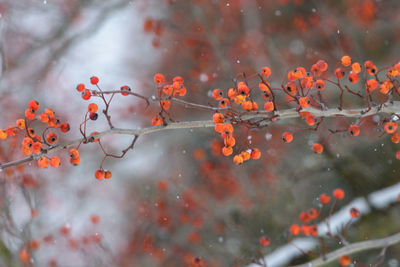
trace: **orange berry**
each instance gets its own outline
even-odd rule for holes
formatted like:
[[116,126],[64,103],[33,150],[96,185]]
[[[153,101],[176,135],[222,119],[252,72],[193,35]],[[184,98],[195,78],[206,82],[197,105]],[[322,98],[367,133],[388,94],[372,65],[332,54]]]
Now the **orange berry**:
[[230,99],[232,99],[236,97],[238,93],[237,92],[234,88],[230,88],[229,87],[228,92],[227,94]]
[[233,148],[231,147],[223,147],[222,150],[222,154],[225,156],[230,156],[233,152]]
[[53,118],[55,114],[53,110],[48,108],[45,110],[46,115],[47,113],[49,117],[49,118]]
[[96,131],[94,133],[93,131],[90,135],[89,141],[94,142],[98,142],[100,139],[100,137],[94,138],[94,135],[96,135],[100,133]]
[[96,179],[101,180],[105,178],[105,172],[102,170],[99,169],[95,171],[95,177]]
[[183,84],[183,78],[179,76],[177,76],[173,78],[173,82],[180,82],[178,83]]
[[95,85],[98,84],[99,80],[99,78],[95,76],[92,76],[90,79],[91,84]]
[[63,225],[60,229],[60,233],[65,236],[68,236],[70,233],[71,229],[70,225],[66,224],[67,225]]
[[155,116],[157,117],[153,117],[152,121],[152,125],[155,126],[162,125],[163,123],[163,119],[159,116]]
[[223,97],[223,93],[221,89],[214,89],[212,95],[213,98],[217,100],[221,100]]
[[397,130],[397,126],[398,126],[396,122],[386,122],[384,125],[384,129],[386,133],[391,134],[392,134]]
[[106,170],[105,173],[105,179],[110,179],[112,176],[112,172],[108,170]]
[[26,125],[25,124],[25,120],[23,119],[18,119],[16,122],[16,126],[20,129],[25,129]]
[[322,80],[317,80],[315,84],[317,90],[320,91],[324,90],[325,88],[325,82]]
[[296,224],[292,224],[290,228],[289,229],[290,233],[295,236],[299,235],[300,233],[300,226]]
[[48,126],[56,128],[60,127],[61,124],[59,119],[58,119],[54,117],[52,119],[51,117],[48,123]]
[[358,136],[360,132],[359,126],[357,125],[350,125],[348,129],[349,133],[353,136]]
[[162,107],[162,109],[166,110],[170,110],[169,109],[171,105],[171,102],[167,100],[161,100],[159,103],[160,107]]
[[322,72],[318,67],[317,64],[313,64],[311,68],[311,72],[313,72],[315,76],[319,76],[323,73]]
[[300,221],[304,223],[308,223],[311,219],[308,213],[306,212],[301,212],[299,216]]
[[315,153],[320,154],[323,152],[323,147],[322,145],[318,143],[314,143],[312,147],[312,149],[313,149]]
[[324,61],[323,60],[319,60],[316,64],[316,65],[322,72],[327,70],[328,66],[328,64]]
[[91,94],[90,90],[86,89],[81,93],[81,95],[82,99],[87,100],[89,100],[91,98]]
[[181,87],[180,89],[175,91],[174,95],[176,95],[181,96],[181,97],[186,95],[187,91],[186,87],[185,86],[181,86]]
[[264,106],[264,110],[269,111],[273,111],[274,109],[274,103],[271,101],[269,101],[265,103]]
[[293,139],[293,135],[292,134],[288,132],[285,132],[282,134],[282,138],[285,143],[291,143]]
[[81,91],[85,90],[85,85],[82,83],[81,83],[77,85],[76,90],[79,92],[83,92]]
[[235,138],[233,136],[229,136],[229,134],[225,139],[224,137],[224,142],[225,146],[230,147],[236,146],[235,145]]
[[285,86],[286,90],[292,95],[296,95],[298,91],[297,88],[296,84],[292,82],[288,82]]
[[341,189],[340,188],[333,190],[332,196],[333,195],[336,199],[340,200],[344,198],[345,196],[345,192]]
[[38,249],[40,244],[39,243],[37,240],[33,239],[29,241],[29,246],[32,250],[36,250]]
[[173,94],[174,90],[174,88],[172,86],[168,85],[164,85],[162,90],[164,94],[171,96]]
[[96,113],[98,109],[98,108],[97,104],[93,103],[90,103],[88,106],[88,112],[91,113]]
[[74,165],[75,166],[79,165],[80,163],[80,157],[76,157],[78,158],[70,158],[70,163]]
[[50,164],[51,166],[56,168],[60,166],[60,158],[56,156],[53,156],[50,160]]
[[267,78],[271,75],[271,71],[269,67],[263,67],[261,70],[261,75],[266,78]]
[[306,122],[309,126],[313,126],[315,123],[314,115],[309,115],[307,116],[306,117]]
[[22,153],[27,156],[32,154],[33,149],[30,147],[22,147]]
[[265,237],[266,236],[262,236],[259,240],[261,246],[268,246],[270,243],[270,239]]
[[366,69],[368,73],[368,74],[373,75],[375,75],[377,72],[378,71],[376,67],[373,63],[372,61],[366,61],[364,64],[364,66]]
[[30,255],[27,249],[26,248],[22,248],[19,252],[19,260],[20,258],[21,262],[26,263],[30,260]]
[[374,91],[377,87],[378,86],[378,82],[374,79],[371,79],[367,81],[366,84],[367,88],[369,91],[370,92]]
[[38,142],[34,142],[32,148],[33,153],[37,154],[41,152],[42,144],[43,143]]
[[42,113],[40,116],[40,118],[41,122],[46,123],[49,121],[49,117],[47,113]]
[[268,86],[264,83],[260,82],[262,83],[259,83],[259,89],[264,92],[270,92],[270,90]]
[[301,228],[301,232],[305,235],[307,236],[311,234],[310,233],[309,226],[307,225],[302,225]]
[[70,125],[68,123],[64,123],[60,125],[60,130],[63,132],[68,132],[70,129]]
[[353,208],[350,209],[350,214],[352,218],[356,218],[359,217],[360,213],[361,212],[357,209],[353,207]]
[[36,111],[32,109],[26,109],[25,112],[25,117],[28,119],[34,119],[36,115]]
[[393,88],[393,84],[392,82],[387,80],[388,81],[386,81],[382,84],[380,86],[380,93],[384,94],[388,94],[391,89]]
[[7,134],[6,130],[2,129],[0,129],[0,139],[2,140],[6,139],[8,135]]
[[357,62],[356,62],[352,64],[352,72],[356,74],[360,73],[361,71],[361,67],[359,63]]
[[306,108],[309,106],[310,102],[308,98],[309,97],[302,97],[299,99],[299,103],[301,107]]
[[33,143],[33,142],[32,138],[28,137],[25,137],[22,142],[23,145],[26,146],[31,147]]
[[253,159],[259,159],[261,157],[261,153],[259,149],[255,148],[253,149],[252,150],[250,154],[250,157]]
[[215,127],[215,131],[219,133],[223,133],[223,129],[224,125],[223,123],[216,123]]
[[396,159],[400,159],[400,151],[397,151],[396,154]]
[[121,92],[121,95],[126,96],[130,95],[128,93],[126,93],[131,91],[131,88],[129,86],[125,85],[120,88]]
[[50,144],[55,144],[57,142],[58,138],[56,134],[54,133],[48,133],[46,137],[47,142]]
[[258,110],[258,104],[256,102],[252,102],[252,110],[254,111]]
[[40,107],[39,102],[38,102],[35,100],[31,100],[28,104],[29,109],[34,109],[32,110],[37,111],[39,108]]
[[309,234],[312,236],[317,236],[318,234],[318,227],[315,225],[310,225],[309,228]]
[[223,124],[223,129],[222,127],[223,132],[227,134],[227,135],[233,133],[234,129],[232,125],[233,124],[227,123],[225,124]]
[[49,161],[47,157],[41,157],[43,158],[39,158],[37,162],[38,162],[38,166],[41,168],[47,168],[49,164]]
[[288,80],[293,81],[297,80],[299,78],[298,75],[297,75],[292,71],[289,72],[287,78],[288,76]]
[[344,255],[340,257],[339,262],[341,266],[345,267],[350,265],[351,263],[351,258],[349,256],[345,255]]
[[184,84],[178,81],[174,81],[172,85],[172,89],[176,91],[180,90],[182,87],[183,85]]
[[243,110],[250,111],[252,110],[253,106],[253,105],[251,101],[245,101],[243,102],[242,102],[241,106]]
[[335,75],[337,79],[342,79],[345,75],[345,71],[341,68],[337,68],[335,71]]
[[243,161],[246,161],[250,159],[250,153],[246,151],[242,151],[244,152],[240,152],[242,153],[240,154],[243,159]]
[[318,216],[318,212],[315,208],[311,208],[308,212],[309,218],[312,220],[316,219]]
[[238,94],[241,95],[246,96],[248,95],[250,90],[249,89],[247,85],[245,85],[247,84],[243,82],[239,82],[237,86],[238,88]]
[[77,149],[73,148],[72,148],[70,149],[69,150],[69,154],[70,158],[74,159],[79,158],[79,151]]
[[[31,137],[35,136],[35,132],[36,133],[34,129],[32,128],[28,128],[29,137],[30,135]],[[12,133],[8,132],[7,132],[9,136],[10,135],[14,135]],[[7,131],[9,130],[7,127]]]
[[233,159],[234,163],[238,164],[242,164],[243,162],[244,161],[242,156],[240,155],[235,155]]
[[391,137],[391,141],[394,143],[396,143],[396,144],[400,142],[400,134],[398,133],[394,133]]
[[223,108],[228,107],[226,106],[230,103],[229,99],[225,98],[224,98],[220,100],[219,105],[222,109]]
[[359,80],[359,78],[358,74],[354,73],[355,72],[350,72],[348,76],[349,81],[354,84],[355,82],[356,84]]
[[96,214],[92,214],[90,217],[91,222],[94,224],[98,224],[100,220],[100,217]]
[[346,55],[347,56],[343,56],[341,59],[341,62],[343,66],[347,66],[346,67],[351,65],[351,59],[350,57]]
[[158,73],[156,74],[155,74],[153,79],[156,84],[160,84],[164,83],[165,79],[164,75],[159,73]]

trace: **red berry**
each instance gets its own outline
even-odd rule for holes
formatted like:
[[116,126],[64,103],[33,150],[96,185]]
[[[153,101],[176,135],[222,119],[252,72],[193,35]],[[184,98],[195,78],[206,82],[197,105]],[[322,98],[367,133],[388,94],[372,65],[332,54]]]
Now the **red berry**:
[[85,100],[89,100],[91,98],[91,94],[90,90],[86,89],[82,92],[82,98]]
[[79,84],[78,84],[76,88],[78,92],[81,92],[85,90],[85,85],[81,83]]
[[64,123],[60,125],[60,128],[62,132],[68,132],[70,129],[70,125],[68,123]]
[[99,80],[99,78],[95,76],[92,76],[90,79],[91,84],[95,85],[98,84]]
[[93,112],[91,114],[90,112],[89,118],[92,120],[97,120],[98,116],[98,114]]

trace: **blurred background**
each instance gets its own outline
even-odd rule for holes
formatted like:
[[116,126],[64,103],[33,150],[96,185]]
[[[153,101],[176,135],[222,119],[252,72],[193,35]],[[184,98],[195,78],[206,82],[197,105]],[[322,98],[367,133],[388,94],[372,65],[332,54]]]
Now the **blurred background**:
[[[124,159],[107,159],[103,166],[113,172],[111,180],[99,181],[94,178],[94,171],[99,168],[103,155],[99,147],[94,144],[83,145],[80,149],[82,163],[76,167],[69,165],[67,151],[56,153],[62,159],[61,168],[38,169],[35,162],[1,171],[0,220],[0,266],[197,266],[194,257],[200,257],[204,266],[245,266],[288,242],[290,224],[299,222],[298,213],[318,206],[318,196],[338,187],[345,189],[346,197],[338,206],[399,182],[399,165],[395,160],[396,147],[372,118],[362,125],[360,138],[351,138],[346,134],[337,134],[326,140],[324,153],[316,156],[310,148],[312,143],[325,138],[327,130],[299,133],[291,145],[284,144],[281,139],[282,131],[308,127],[302,120],[292,120],[254,130],[238,127],[234,132],[240,149],[246,149],[245,140],[262,151],[261,159],[238,166],[221,154],[222,138],[211,129],[193,129],[164,131],[141,137]],[[71,124],[71,132],[61,135],[59,143],[80,138],[79,124],[83,121],[88,102],[83,101],[75,86],[81,82],[90,87],[89,78],[94,75],[99,77],[102,90],[115,90],[126,84],[135,92],[148,96],[157,95],[152,75],[162,72],[170,82],[175,75],[183,77],[188,93],[183,99],[197,103],[217,105],[210,95],[214,88],[226,89],[235,85],[233,81],[259,72],[262,67],[269,66],[273,72],[269,80],[273,87],[280,87],[285,71],[301,66],[308,70],[319,58],[329,63],[328,73],[332,73],[343,55],[350,55],[354,61],[372,60],[378,67],[389,67],[400,59],[400,2],[396,0],[307,1],[303,0],[258,1],[246,0],[139,0],[135,1],[117,0],[0,0],[0,128],[6,128],[24,115],[27,103],[32,99],[39,100],[42,109],[52,108],[61,120]],[[348,240],[355,241],[383,237],[399,231],[400,210],[397,204],[381,210],[373,210],[348,230]],[[155,103],[146,109],[145,103],[136,97],[116,96],[111,104],[110,111],[114,125],[121,128],[148,127],[159,109]],[[20,147],[21,135],[0,142],[0,163],[22,158]],[[211,119],[211,112],[171,105],[171,117],[179,121]],[[109,151],[120,153],[132,140],[128,136],[107,136],[101,139]],[[384,264],[398,265],[399,247],[388,248]],[[327,86],[325,98],[331,107],[337,107],[337,88]],[[101,131],[109,128],[103,115],[98,120],[88,124],[88,131]],[[355,258],[365,264],[375,264],[378,253],[358,253]],[[352,95],[345,94],[344,108],[366,105]],[[332,129],[339,129],[353,121],[343,118],[325,122]],[[292,265],[312,260],[312,255],[290,259]],[[259,238],[264,235],[272,240],[266,248],[259,245]],[[327,246],[332,250],[339,245],[328,241]],[[249,84],[258,85],[258,79],[249,79]],[[102,108],[100,98],[93,99]],[[40,124],[34,124],[40,132]]]

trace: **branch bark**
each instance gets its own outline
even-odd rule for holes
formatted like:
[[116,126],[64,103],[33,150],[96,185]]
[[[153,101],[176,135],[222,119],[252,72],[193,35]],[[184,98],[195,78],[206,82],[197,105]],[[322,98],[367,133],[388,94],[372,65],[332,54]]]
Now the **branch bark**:
[[[175,129],[202,128],[209,128],[214,127],[215,123],[211,120],[205,120],[201,121],[193,121],[169,123],[165,126],[159,126],[137,129],[128,129],[114,128],[92,136],[95,139],[103,136],[119,134],[140,136],[160,131]],[[340,117],[338,116],[358,118],[374,115],[379,113],[392,114],[400,114],[400,101],[394,101],[393,104],[387,104],[381,107],[377,106],[372,108],[368,112],[363,113],[364,108],[357,108],[344,110],[334,109],[322,110],[311,107],[302,110],[309,112],[317,117]],[[77,145],[83,141],[83,137],[63,144],[50,147],[46,149],[41,153],[35,154],[19,160],[0,164],[0,169],[4,169],[34,160],[36,160],[45,155],[48,154]],[[273,112],[262,111],[242,113],[244,114],[239,116],[242,121],[260,118],[271,118],[271,114],[274,114],[277,119],[280,120],[298,118],[299,115],[295,108]],[[188,103],[180,101],[180,104],[186,105]]]
[[310,262],[298,265],[292,267],[307,267],[312,266],[314,267],[323,265],[339,259],[342,255],[350,255],[362,251],[373,249],[381,248],[385,248],[400,243],[400,232],[395,234],[381,239],[370,240],[361,242],[354,243],[336,250],[325,255],[325,259],[322,257],[316,259]]

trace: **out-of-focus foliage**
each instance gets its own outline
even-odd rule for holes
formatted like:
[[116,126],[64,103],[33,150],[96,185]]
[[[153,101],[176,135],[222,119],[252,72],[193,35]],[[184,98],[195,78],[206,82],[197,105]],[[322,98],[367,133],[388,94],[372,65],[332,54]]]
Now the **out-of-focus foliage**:
[[[161,132],[141,139],[126,159],[110,160],[106,164],[114,173],[112,179],[101,183],[92,176],[99,163],[98,149],[87,145],[82,148],[83,166],[73,167],[65,163],[59,171],[36,170],[36,166],[26,165],[1,173],[1,230],[0,259],[4,265],[19,265],[26,252],[32,255],[33,265],[87,266],[197,266],[196,257],[200,257],[205,266],[244,266],[286,243],[289,238],[288,227],[297,220],[300,212],[318,205],[317,196],[339,186],[347,192],[345,202],[398,182],[399,165],[393,156],[396,148],[388,138],[378,139],[381,134],[371,119],[362,126],[362,135],[355,140],[338,134],[328,140],[323,155],[315,155],[310,148],[311,143],[322,138],[328,133],[299,134],[291,145],[281,141],[282,131],[306,127],[303,121],[295,120],[256,130],[236,129],[237,139],[262,150],[262,159],[237,166],[228,158],[221,156],[222,141],[212,129],[201,129]],[[370,59],[378,66],[386,67],[396,62],[400,53],[400,2],[396,0],[309,1],[295,0],[265,1],[148,0],[128,1],[123,0],[17,1],[0,1],[0,46],[2,69],[0,84],[2,125],[7,125],[22,116],[25,103],[33,97],[56,111],[63,120],[71,121],[71,133],[63,139],[73,138],[86,111],[75,89],[77,83],[87,80],[101,68],[100,83],[103,89],[115,89],[129,82],[134,83],[133,90],[148,96],[156,94],[152,77],[156,72],[164,73],[169,80],[178,75],[184,79],[188,92],[185,99],[197,103],[217,105],[210,96],[214,88],[228,89],[238,80],[246,80],[254,87],[259,81],[253,76],[264,66],[270,66],[272,86],[279,87],[286,70],[302,66],[308,69],[319,59],[327,60],[331,74],[344,54],[360,62]],[[397,205],[363,218],[349,233],[349,239],[358,240],[386,236],[399,230],[396,226],[399,214]],[[117,98],[112,109],[119,125],[132,128],[150,125],[151,118],[157,112],[158,106],[147,107],[139,101]],[[212,118],[210,112],[172,106],[171,117],[179,121]],[[22,157],[14,143],[0,143],[0,162]],[[83,64],[100,61],[118,54],[120,61],[111,66]],[[106,34],[97,35],[104,27],[111,27],[109,32],[124,32],[124,39],[114,40]],[[108,138],[104,142],[117,151],[125,144],[126,139]],[[359,106],[360,101],[351,94],[344,98],[345,107]],[[345,119],[327,122],[334,130],[350,121]],[[372,254],[364,253],[356,259],[369,264],[374,260]],[[269,246],[263,248],[258,240],[264,235],[272,239]],[[337,93],[326,95],[326,103],[337,103]],[[387,252],[387,260],[399,254],[399,249],[394,247]],[[118,52],[105,44],[125,42]],[[111,69],[119,73],[118,80],[110,80],[107,75]],[[106,129],[106,122],[99,120],[93,130]],[[83,68],[78,71],[63,71],[70,65]],[[85,49],[88,41],[95,36],[97,42]],[[122,15],[127,19],[106,25]],[[306,256],[293,261],[299,263],[312,258]],[[101,49],[99,54],[90,53],[97,48]],[[32,241],[40,243],[38,249]]]

